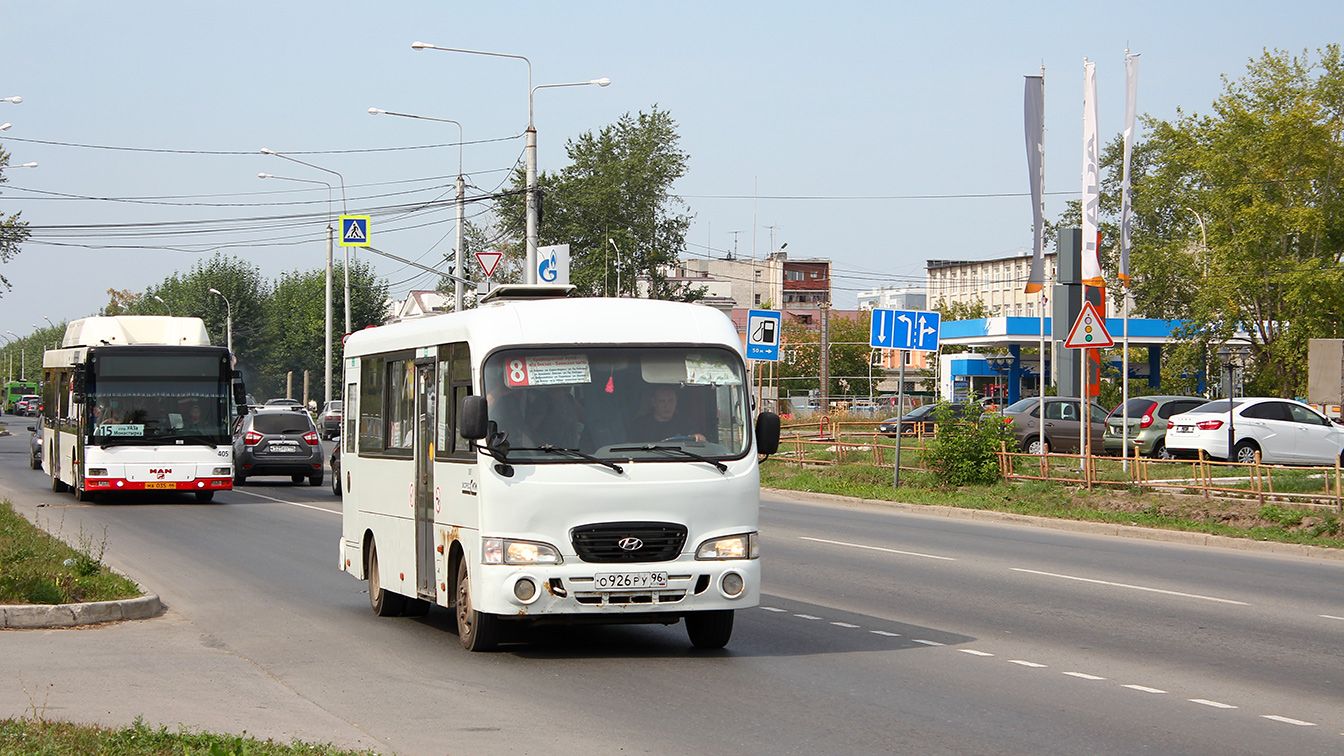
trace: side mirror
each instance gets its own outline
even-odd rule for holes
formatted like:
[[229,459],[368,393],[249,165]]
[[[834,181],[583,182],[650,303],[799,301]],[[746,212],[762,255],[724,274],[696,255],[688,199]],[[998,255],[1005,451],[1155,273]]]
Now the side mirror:
[[232,395],[234,404],[237,408],[239,418],[248,412],[248,404],[245,384],[242,379],[241,371],[235,370],[231,374],[232,382]]
[[487,400],[484,396],[464,396],[459,409],[458,424],[458,432],[463,438],[477,441],[486,438],[488,430]]
[[778,451],[780,435],[780,419],[777,414],[770,412],[761,412],[757,417],[755,427],[755,433],[758,453],[764,455],[772,455]]

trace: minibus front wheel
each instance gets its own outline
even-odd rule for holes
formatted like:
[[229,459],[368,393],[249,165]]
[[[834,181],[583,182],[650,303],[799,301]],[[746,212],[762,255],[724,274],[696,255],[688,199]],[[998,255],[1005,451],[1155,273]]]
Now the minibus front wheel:
[[492,651],[498,644],[501,628],[501,621],[497,616],[476,611],[472,606],[470,579],[466,555],[459,560],[457,576],[456,595],[456,610],[458,634],[462,646],[469,651]]

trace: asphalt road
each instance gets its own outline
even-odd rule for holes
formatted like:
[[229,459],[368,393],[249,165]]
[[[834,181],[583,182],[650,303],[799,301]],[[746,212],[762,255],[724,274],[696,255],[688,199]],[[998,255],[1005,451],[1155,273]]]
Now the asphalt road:
[[733,640],[723,652],[694,652],[681,626],[588,627],[521,631],[501,653],[469,654],[459,647],[450,614],[437,608],[424,618],[376,618],[369,612],[364,585],[337,571],[339,503],[326,486],[291,485],[287,478],[260,479],[207,505],[174,495],[83,505],[50,492],[46,475],[26,468],[27,433],[0,439],[0,493],[62,533],[106,536],[107,560],[160,595],[170,611],[159,619],[83,630],[0,632],[0,717],[37,710],[75,720],[123,723],[135,718],[288,739],[292,735],[410,754],[531,753],[1340,754],[1344,743],[1344,563],[1106,537],[818,503],[768,494],[762,504],[765,585],[761,607],[740,612]]

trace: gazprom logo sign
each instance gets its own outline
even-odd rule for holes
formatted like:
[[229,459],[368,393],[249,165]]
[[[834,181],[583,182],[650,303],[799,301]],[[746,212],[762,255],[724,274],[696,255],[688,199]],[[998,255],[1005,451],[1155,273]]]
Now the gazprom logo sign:
[[537,247],[537,259],[536,282],[543,284],[569,285],[570,281],[570,246],[566,244]]

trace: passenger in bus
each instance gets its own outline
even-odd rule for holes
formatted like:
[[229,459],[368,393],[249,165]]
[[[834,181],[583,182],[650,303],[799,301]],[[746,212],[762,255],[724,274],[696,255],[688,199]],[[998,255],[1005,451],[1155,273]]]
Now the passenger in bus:
[[648,406],[633,422],[631,428],[632,440],[648,442],[654,442],[676,438],[690,438],[703,443],[707,438],[694,427],[693,422],[686,413],[677,413],[678,393],[676,387],[669,385],[660,385],[655,387],[651,393]]
[[488,419],[496,424],[498,430],[504,432],[510,446],[514,448],[535,447],[539,445],[538,435],[527,417],[525,392],[529,389],[512,389],[505,384],[501,375],[498,379],[489,383],[486,396]]
[[575,449],[579,448],[579,439],[584,427],[586,413],[582,405],[570,392],[568,387],[554,386],[546,389],[535,390],[528,408],[527,416],[532,420],[529,426],[537,428],[537,435],[542,443],[561,448]]

